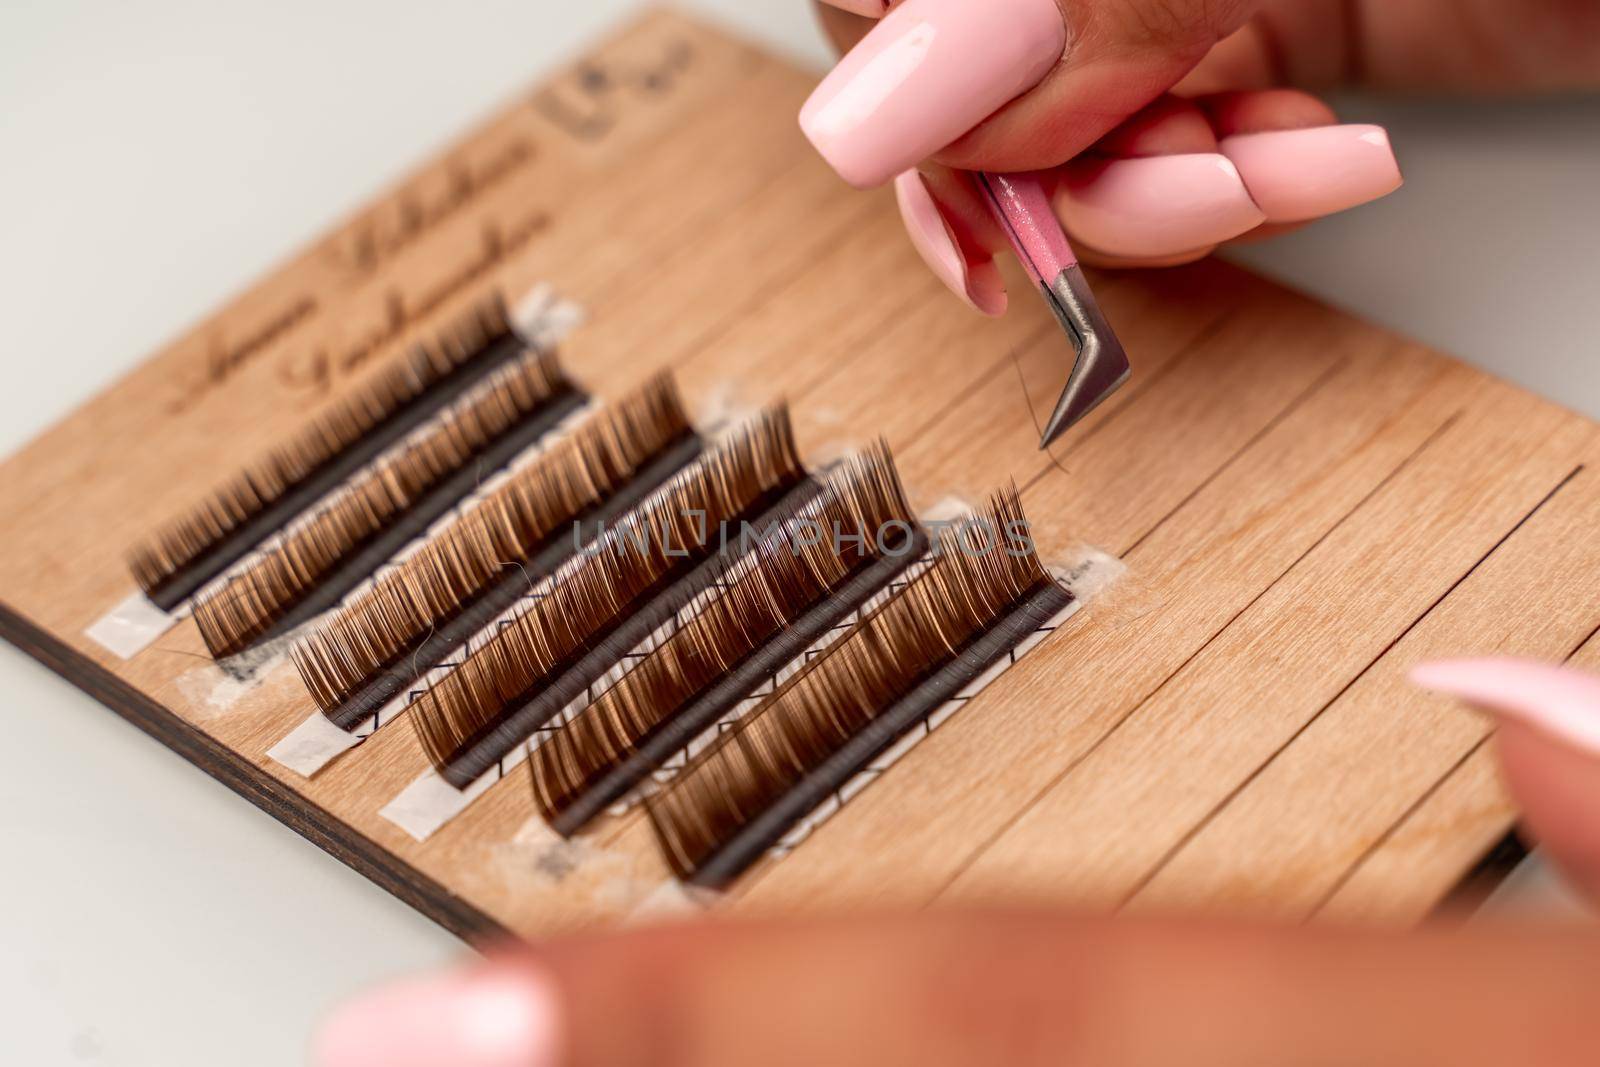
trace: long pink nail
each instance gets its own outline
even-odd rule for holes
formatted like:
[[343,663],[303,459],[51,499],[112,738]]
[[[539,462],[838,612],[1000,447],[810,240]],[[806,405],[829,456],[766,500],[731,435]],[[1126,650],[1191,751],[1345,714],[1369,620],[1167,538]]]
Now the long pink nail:
[[1003,280],[992,259],[974,264],[969,264],[919,172],[909,169],[895,180],[895,191],[902,219],[915,248],[931,271],[954,293],[972,307],[987,315],[996,316],[1003,313],[1007,305],[1007,295]]
[[339,1008],[314,1039],[312,1061],[318,1067],[484,1067],[553,1067],[556,1060],[556,1010],[554,993],[548,982],[521,965],[498,965],[381,987]]
[[1409,678],[1419,686],[1444,692],[1493,713],[1520,720],[1582,750],[1600,755],[1600,677],[1535,661],[1511,658],[1481,658],[1423,663],[1413,668]]
[[1238,171],[1228,159],[1218,154],[1182,154],[1085,162],[1069,167],[1056,193],[1055,204],[1073,237],[1101,252],[1120,257],[1159,257],[1209,247],[1251,230],[1266,218],[1247,192]]
[[1375,200],[1399,188],[1404,182],[1385,129],[1371,125],[1343,125],[1237,135],[1221,140],[1220,151],[1235,163],[1250,193],[1271,223],[1285,223],[1309,220]]
[[952,142],[1009,101],[1037,84],[1062,56],[1067,33],[1054,0],[907,0],[888,13],[832,70],[801,109],[800,124],[808,139],[845,180],[860,187],[878,186]]

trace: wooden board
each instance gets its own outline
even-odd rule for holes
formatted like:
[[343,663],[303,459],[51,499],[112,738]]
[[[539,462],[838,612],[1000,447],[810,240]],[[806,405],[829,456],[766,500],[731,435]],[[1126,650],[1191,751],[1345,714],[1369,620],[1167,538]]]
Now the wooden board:
[[424,843],[379,817],[378,808],[428,766],[412,730],[396,722],[307,780],[264,755],[314,707],[286,663],[223,713],[195,697],[193,680],[209,663],[191,620],[126,662],[87,639],[83,630],[134,589],[123,559],[134,540],[298,427],[382,359],[484,293],[548,282],[590,314],[561,353],[570,372],[602,399],[670,366],[701,415],[788,397],[808,456],[825,457],[883,434],[895,448],[915,503],[978,497],[1014,478],[1046,557],[1086,543],[1123,558],[1128,573],[784,858],[755,869],[716,905],[738,912],[1003,899],[1409,921],[1433,909],[1507,832],[1513,817],[1495,782],[1484,721],[1406,685],[1405,667],[1427,655],[1500,652],[1600,663],[1600,444],[1594,424],[1458,363],[1220,263],[1094,281],[1135,362],[1135,380],[1046,456],[1034,428],[1066,374],[1065,342],[1013,273],[1014,309],[999,322],[978,318],[942,293],[908,247],[887,194],[848,191],[806,147],[792,120],[813,78],[675,13],[651,13],[506,110],[139,367],[0,467],[0,626],[8,639],[429,915],[465,934],[505,927],[524,934],[628,916],[666,875],[640,822],[621,820],[585,844],[572,870],[535,862],[526,846],[536,818],[525,775],[512,774]]

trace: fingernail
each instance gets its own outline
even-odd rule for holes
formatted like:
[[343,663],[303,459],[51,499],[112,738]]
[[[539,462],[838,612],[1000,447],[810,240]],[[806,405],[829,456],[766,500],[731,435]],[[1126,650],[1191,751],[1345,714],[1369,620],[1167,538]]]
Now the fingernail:
[[883,16],[889,7],[889,0],[822,0],[831,6],[853,13],[869,17],[876,18]]
[[384,986],[341,1006],[324,1024],[314,1040],[312,1062],[320,1067],[471,1067],[553,1067],[555,1060],[556,1011],[553,991],[546,979],[521,966],[494,966]]
[[1491,713],[1522,721],[1588,753],[1600,755],[1600,677],[1535,661],[1510,658],[1487,658],[1426,662],[1411,669],[1410,680],[1423,687],[1446,693]]
[[1074,237],[1105,254],[1130,257],[1167,256],[1214,245],[1251,230],[1266,218],[1248,193],[1235,166],[1224,155],[1196,153],[1087,162],[1070,166],[1057,190],[1054,203]]
[[902,219],[913,245],[929,269],[956,295],[969,305],[986,315],[996,316],[1003,313],[1007,305],[1007,294],[1002,277],[992,260],[969,265],[920,173],[913,169],[901,174],[895,181],[895,192]]
[[836,66],[811,95],[799,114],[802,130],[828,162],[847,181],[861,188],[880,185],[952,142],[1009,101],[1038,83],[1061,56],[1067,35],[1055,0],[907,0],[890,11]]
[[1285,223],[1309,220],[1375,200],[1399,188],[1404,182],[1385,129],[1372,125],[1343,125],[1237,135],[1222,139],[1219,150],[1235,163],[1249,192],[1271,223]]

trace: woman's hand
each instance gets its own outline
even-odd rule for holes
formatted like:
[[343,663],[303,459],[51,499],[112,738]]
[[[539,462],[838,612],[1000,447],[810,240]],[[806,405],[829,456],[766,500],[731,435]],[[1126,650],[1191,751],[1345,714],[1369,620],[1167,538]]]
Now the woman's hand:
[[1338,125],[1330,107],[1303,90],[1357,83],[1378,87],[1471,90],[1589,88],[1600,83],[1600,5],[1586,0],[905,0],[833,0],[821,9],[828,32],[847,54],[802,111],[801,126],[840,175],[861,186],[894,180],[905,220],[924,259],[959,296],[989,314],[1004,310],[1005,293],[991,260],[1006,244],[960,170],[1043,170],[1056,190],[1057,211],[1086,261],[1113,266],[1157,266],[1197,260],[1227,241],[1258,238],[1383,196],[1400,185],[1399,169],[1381,128]]
[[[1235,1067],[1291,1063],[1444,1065],[1589,1064],[1600,1041],[1600,935],[1587,932],[1469,926],[1398,933],[1214,923],[1085,920],[1050,911],[937,911],[760,925],[705,921],[630,932],[576,936],[514,950],[463,971],[379,990],[337,1012],[316,1042],[320,1067],[881,1067],[969,1067],[1049,1065]],[[1532,828],[1580,886],[1600,900],[1600,678],[1519,661],[1470,661],[1420,667],[1417,680],[1497,714],[1503,768]]]

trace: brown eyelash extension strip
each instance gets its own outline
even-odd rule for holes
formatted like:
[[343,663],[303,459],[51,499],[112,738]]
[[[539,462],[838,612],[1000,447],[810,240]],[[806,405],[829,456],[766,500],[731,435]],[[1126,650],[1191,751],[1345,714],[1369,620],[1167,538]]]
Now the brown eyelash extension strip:
[[782,528],[760,542],[736,570],[728,587],[607,691],[555,731],[532,752],[529,761],[536,802],[554,830],[569,837],[726,714],[759,685],[877,593],[926,551],[929,540],[912,515],[887,445],[883,442],[830,477],[820,497]]
[[503,613],[543,578],[698,456],[704,444],[689,422],[672,376],[663,372],[612,407],[602,410],[480,502],[475,508],[384,576],[293,647],[293,658],[310,693],[329,720],[345,729],[354,729]]
[[[662,791],[646,799],[646,810],[666,859],[680,879],[706,887],[724,887],[759,858],[805,816],[1027,636],[1071,603],[1071,596],[1051,579],[1027,542],[1012,535],[1025,521],[1014,487],[994,498],[979,526],[941,538],[935,560],[926,571],[797,674],[731,730],[694,757]],[[977,552],[970,533],[987,526],[989,551]]]
[[[497,294],[477,304],[449,324],[433,341],[416,345],[314,419],[310,425],[221,486],[188,513],[160,529],[130,553],[129,567],[147,598],[169,612],[338,485],[504,363],[526,349],[511,327],[503,299]],[[561,388],[581,398],[575,386],[562,381]]]
[[566,380],[553,354],[529,351],[496,372],[432,424],[347,482],[326,504],[270,542],[267,550],[221,587],[203,595],[194,605],[194,618],[210,652],[219,659],[289,631],[334,606],[402,547],[415,539],[486,478],[554,428],[578,403],[575,395],[562,387]]
[[753,541],[745,528],[768,529],[799,509],[821,489],[800,462],[786,406],[768,410],[667,485],[563,567],[547,583],[536,600],[470,653],[469,658],[411,705],[411,717],[425,752],[446,782],[465,788],[580,696],[629,652],[714,583]]

